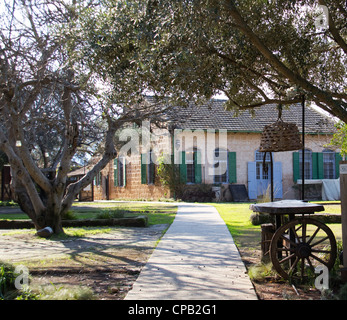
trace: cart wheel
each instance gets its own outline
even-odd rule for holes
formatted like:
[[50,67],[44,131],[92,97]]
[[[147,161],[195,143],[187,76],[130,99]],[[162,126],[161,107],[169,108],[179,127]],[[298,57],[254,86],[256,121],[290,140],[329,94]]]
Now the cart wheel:
[[323,264],[330,270],[333,266],[335,262],[337,254],[337,249],[335,237],[330,228],[325,224],[313,219],[307,218],[293,220],[280,227],[273,236],[270,245],[270,255],[274,268],[283,279],[296,278],[303,279],[309,275],[314,275],[315,269],[318,265]]

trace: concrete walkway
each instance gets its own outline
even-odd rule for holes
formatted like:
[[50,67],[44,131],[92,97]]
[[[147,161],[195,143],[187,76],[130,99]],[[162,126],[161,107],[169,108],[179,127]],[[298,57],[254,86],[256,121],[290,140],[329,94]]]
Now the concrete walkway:
[[219,299],[242,300],[257,299],[253,286],[249,278],[236,246],[224,222],[214,207],[208,205],[192,204],[179,204],[175,220],[161,240],[134,284],[132,289],[124,299],[129,300],[190,300]]

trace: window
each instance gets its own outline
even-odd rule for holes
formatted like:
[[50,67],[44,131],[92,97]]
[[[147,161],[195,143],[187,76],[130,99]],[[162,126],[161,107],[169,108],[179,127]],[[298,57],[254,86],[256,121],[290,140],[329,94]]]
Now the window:
[[95,186],[99,186],[101,185],[102,173],[100,172],[98,172],[96,176],[94,178],[94,184]]
[[149,159],[147,167],[147,183],[150,184],[154,184],[155,178],[155,167],[154,158],[153,160],[154,154],[152,150],[149,153]]
[[155,168],[154,153],[151,149],[151,151],[147,153],[141,154],[141,183],[144,184],[154,184],[155,182]]
[[121,157],[114,159],[114,186],[124,187],[126,184],[126,179],[125,174],[126,176],[126,170],[125,157]]
[[[304,158],[305,163],[304,164],[304,178],[307,179],[312,179],[312,151],[308,149],[305,149]],[[302,177],[302,150],[300,150],[299,153],[299,165],[300,169],[299,174],[300,180]]]
[[202,176],[201,157],[201,153],[197,149],[193,149],[195,150],[185,152],[184,150],[181,155],[182,157],[182,162],[179,166],[180,173],[181,179],[183,183],[194,184],[198,184],[202,182]]
[[225,150],[217,148],[214,152],[214,183],[228,183],[228,154],[227,150]]
[[264,162],[264,153],[262,152],[256,151],[255,159],[256,161],[256,179],[259,180],[267,180],[270,178],[271,168],[271,162],[270,153],[268,152],[266,153],[265,160],[265,165]]
[[186,152],[186,161],[187,179],[187,183],[196,183],[195,174],[196,156],[196,150],[190,152]]
[[[339,177],[339,165],[338,165],[342,158],[340,154],[327,149],[322,152],[312,152],[309,150],[305,150],[305,178],[310,179],[335,179]],[[293,178],[294,182],[301,178],[302,167],[301,166],[301,152],[293,152]]]
[[332,150],[326,149],[324,149],[323,152],[323,175],[324,179],[335,179],[335,154]]

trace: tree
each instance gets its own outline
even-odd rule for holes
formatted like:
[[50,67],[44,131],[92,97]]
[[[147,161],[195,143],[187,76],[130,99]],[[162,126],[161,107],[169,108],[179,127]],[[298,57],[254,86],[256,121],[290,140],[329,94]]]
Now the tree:
[[[115,131],[127,122],[138,121],[147,115],[156,113],[153,107],[131,103],[140,101],[137,92],[133,92],[135,82],[130,76],[136,74],[131,71],[132,65],[126,61],[133,60],[133,52],[128,25],[122,23],[122,15],[116,25],[117,31],[113,34],[123,42],[119,51],[111,53],[119,64],[112,71],[114,77],[119,77],[120,81],[116,90],[108,89],[108,79],[100,77],[95,64],[93,68],[76,52],[84,48],[84,39],[80,36],[83,13],[98,7],[98,1],[33,0],[3,0],[0,30],[0,149],[7,155],[12,174],[11,188],[22,210],[28,214],[38,230],[50,225],[55,233],[63,232],[61,218],[69,209],[80,190],[92,182],[93,177],[109,163],[117,154],[114,142]],[[89,152],[98,157],[90,171],[80,180],[66,187],[67,175],[77,154]],[[92,50],[88,53],[93,56]]]
[[344,157],[346,157],[347,153],[347,124],[341,121],[338,121],[335,126],[337,130],[337,131],[333,136],[329,144],[326,145],[326,147],[336,147],[340,149],[340,154]]
[[[185,0],[181,1],[149,0],[146,5],[149,50],[147,58],[151,63],[151,67],[158,75],[158,83],[152,83],[154,91],[164,94],[174,94],[178,92],[183,96],[208,98],[220,90],[228,96],[227,108],[251,108],[270,103],[292,104],[301,101],[303,96],[342,121],[347,121],[347,87],[346,80],[347,28],[346,23],[347,9],[343,0],[307,0],[301,1],[281,0],[277,1],[265,0],[245,0],[203,1]],[[317,29],[317,24],[325,13],[324,28]],[[295,94],[289,94],[294,88]]]

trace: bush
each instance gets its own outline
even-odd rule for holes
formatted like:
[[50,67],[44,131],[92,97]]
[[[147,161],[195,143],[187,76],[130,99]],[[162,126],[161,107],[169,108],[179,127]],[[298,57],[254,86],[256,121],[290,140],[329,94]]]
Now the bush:
[[274,222],[274,218],[270,214],[260,213],[256,212],[258,213],[254,213],[250,216],[250,220],[253,225],[260,225],[266,223],[272,223]]
[[129,212],[129,210],[124,209],[120,208],[117,208],[113,209],[107,209],[102,211],[101,213],[97,214],[97,219],[105,219],[120,218],[124,218],[125,214]]
[[63,213],[62,219],[65,220],[76,220],[77,218],[77,217],[74,211],[72,210],[68,210],[64,215]]
[[80,286],[78,287],[70,286],[72,287],[64,287],[62,286],[58,287],[51,283],[51,286],[40,287],[40,300],[96,300],[96,297],[93,292],[90,288]]
[[345,284],[341,287],[339,292],[338,297],[341,300],[347,300],[347,283]]
[[15,284],[16,278],[20,275],[15,272],[15,267],[11,264],[0,261],[0,300],[36,300],[38,296],[30,292],[28,287],[23,286],[21,290],[16,289]]
[[15,291],[15,285],[14,285],[16,277],[15,273],[15,269],[13,265],[2,262],[0,262],[0,298],[5,300],[11,291]]
[[197,185],[191,185],[185,186],[182,196],[182,200],[184,201],[193,202],[211,202],[215,197],[215,193],[212,189],[212,185],[208,184],[199,184]]
[[271,276],[271,278],[274,274],[274,272],[272,268],[272,264],[270,263],[265,264],[263,263],[259,263],[261,264],[251,265],[253,266],[249,267],[248,274],[251,280],[258,281],[262,281],[267,277]]

